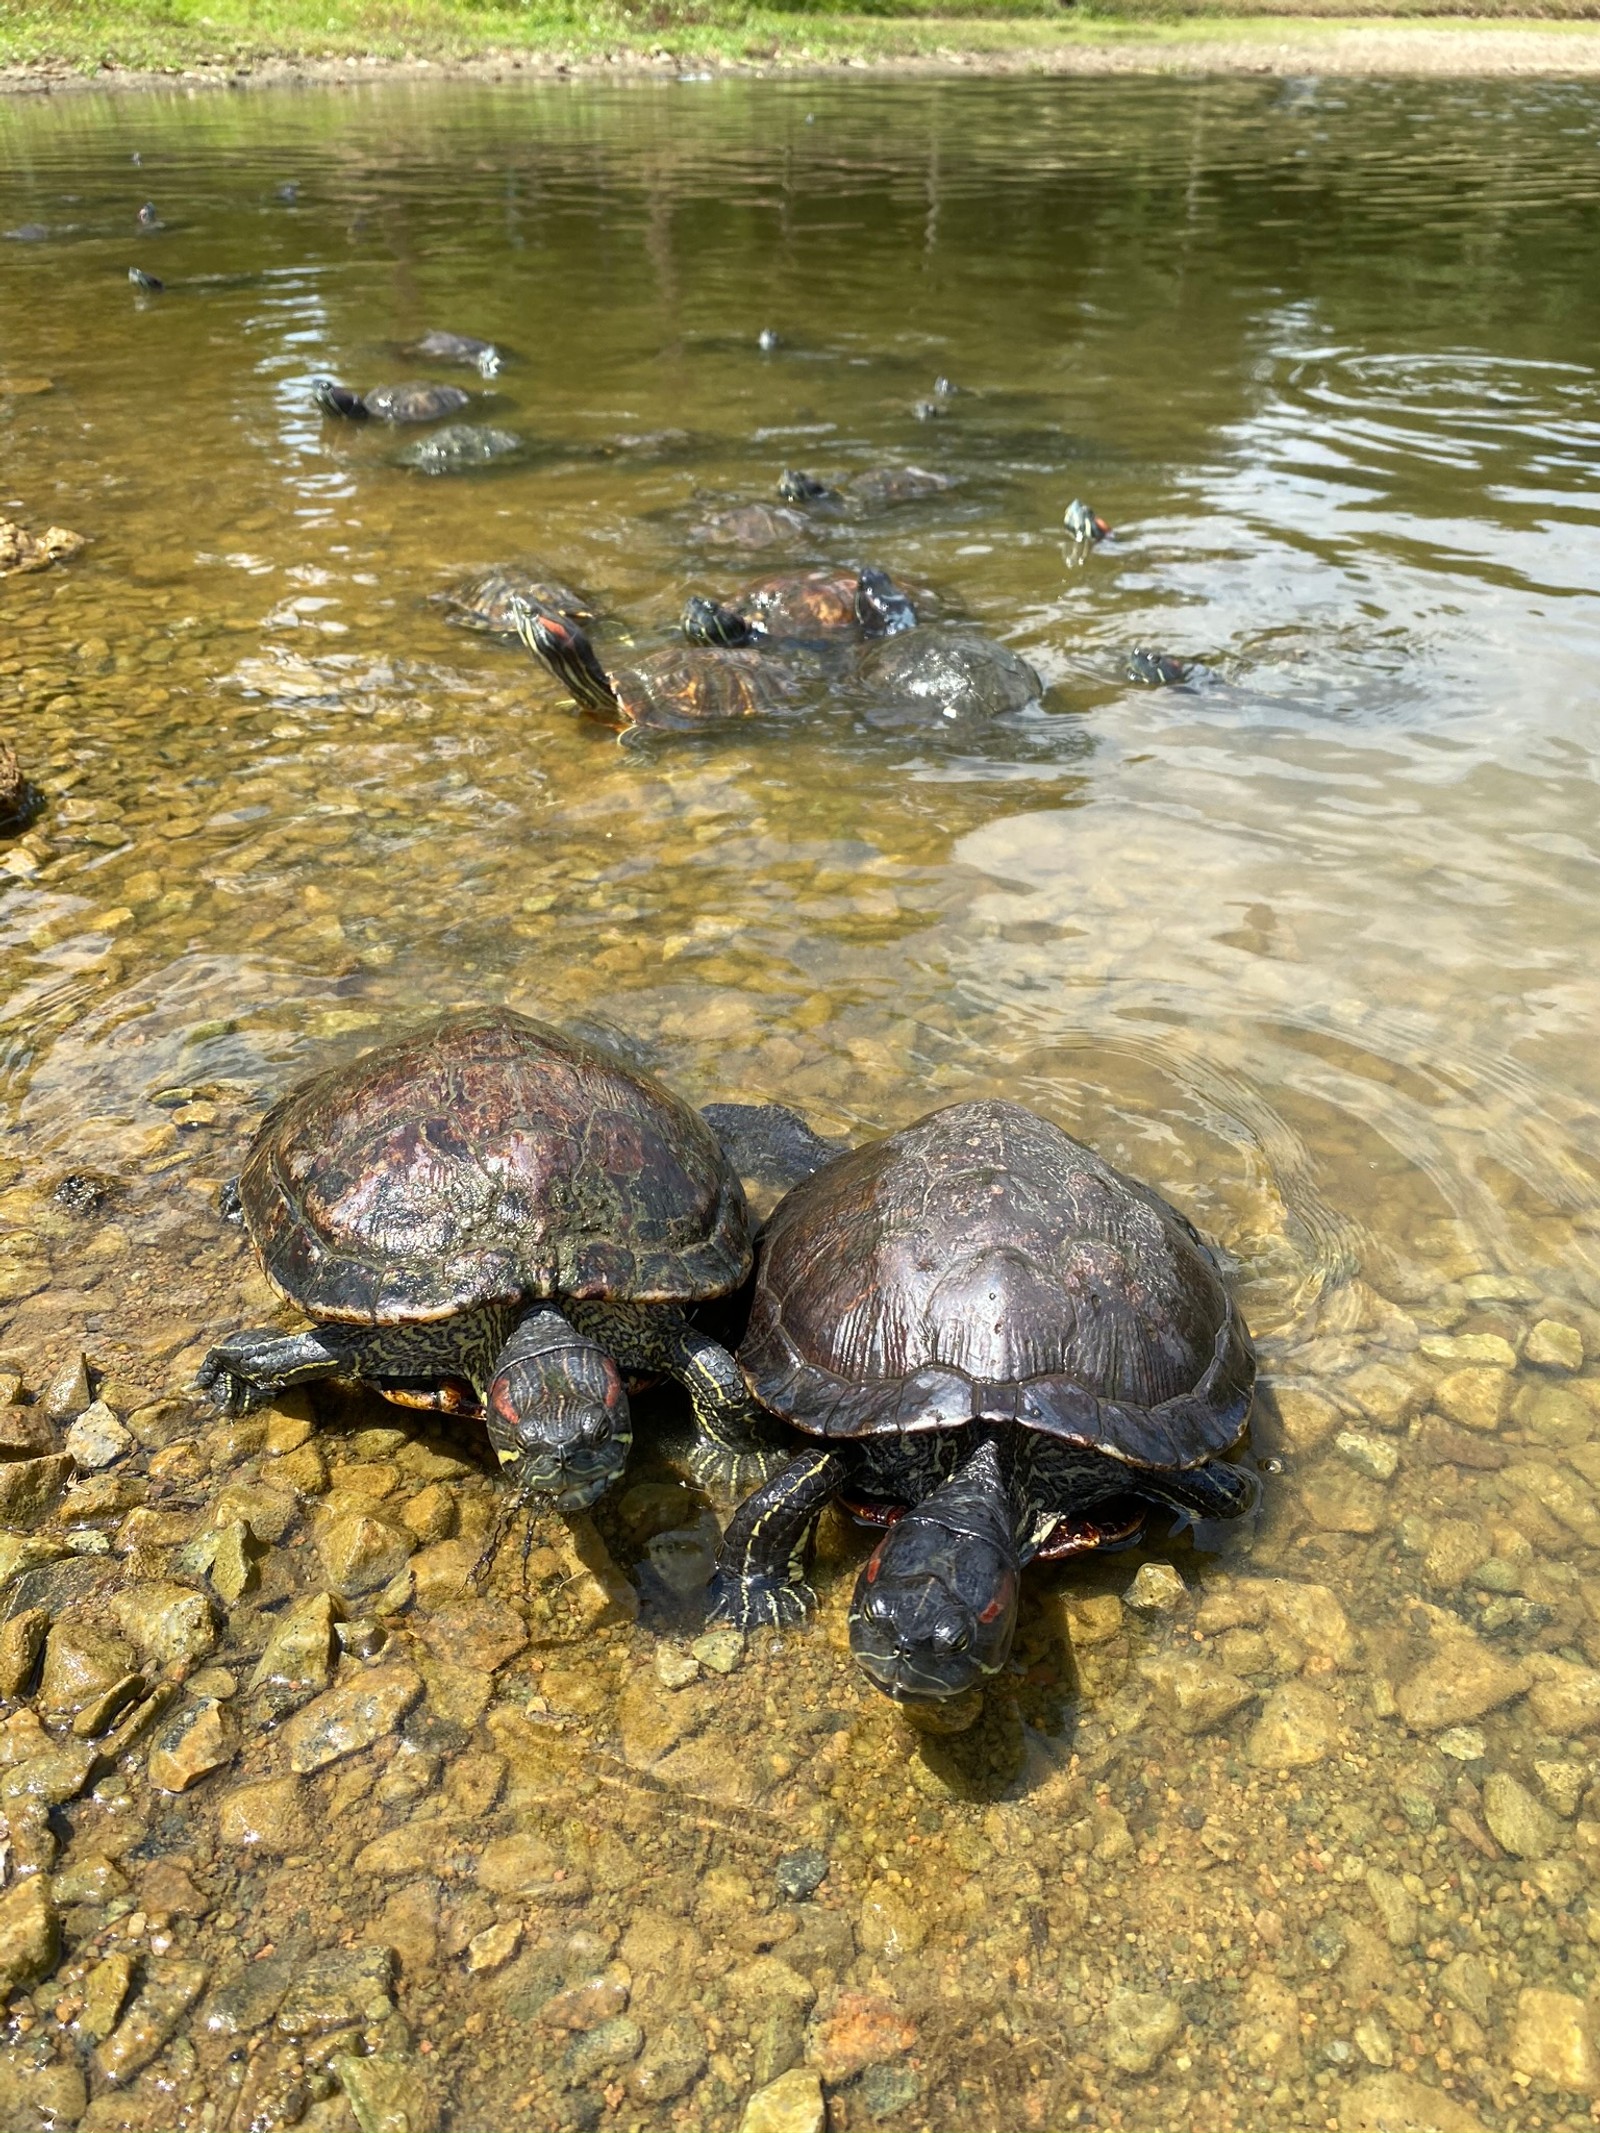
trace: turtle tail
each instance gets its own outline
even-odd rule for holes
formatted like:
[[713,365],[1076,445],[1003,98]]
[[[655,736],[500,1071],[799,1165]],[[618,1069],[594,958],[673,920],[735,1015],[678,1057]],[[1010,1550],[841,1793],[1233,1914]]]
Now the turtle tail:
[[592,711],[612,724],[625,717],[615,687],[601,665],[585,632],[573,621],[518,601],[511,609],[518,634],[529,651],[554,675],[581,708]]

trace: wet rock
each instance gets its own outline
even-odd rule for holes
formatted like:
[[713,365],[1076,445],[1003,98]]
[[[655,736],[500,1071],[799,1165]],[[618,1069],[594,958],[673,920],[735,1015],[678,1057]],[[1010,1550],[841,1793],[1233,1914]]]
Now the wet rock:
[[1338,2133],[1486,2133],[1482,2119],[1464,2103],[1402,2072],[1384,2072],[1345,2089],[1338,2103]]
[[852,1991],[841,1993],[826,2016],[814,2024],[808,2038],[807,2055],[830,2088],[853,2079],[869,2066],[889,2063],[913,2049],[918,2041],[918,2028],[893,2002],[879,1995]]
[[1531,1987],[1519,1993],[1508,2057],[1515,2072],[1527,2076],[1535,2087],[1592,2097],[1600,2093],[1600,2054],[1596,2051],[1591,2013],[1585,2002],[1568,1993]]
[[1187,1588],[1178,1572],[1169,1563],[1147,1562],[1140,1567],[1123,1596],[1126,1605],[1142,1613],[1157,1614],[1172,1612],[1188,1598]]
[[418,1623],[418,1635],[437,1659],[454,1667],[492,1674],[525,1649],[528,1641],[527,1631],[516,1611],[487,1602],[461,1601],[443,1607]]
[[650,1768],[695,1730],[712,1714],[708,1691],[691,1687],[676,1692],[664,1690],[652,1675],[634,1675],[623,1692],[617,1712],[623,1757],[634,1768]]
[[1303,1476],[1298,1489],[1303,1507],[1316,1525],[1324,1531],[1365,1535],[1378,1531],[1384,1520],[1386,1500],[1380,1488],[1358,1475],[1343,1461],[1323,1463]]
[[1440,1974],[1440,1986],[1455,2005],[1481,2023],[1489,2021],[1495,1980],[1482,1958],[1463,1953],[1453,1957]]
[[147,1684],[144,1674],[129,1673],[80,1707],[72,1721],[71,1732],[76,1739],[96,1740],[111,1728],[121,1716],[143,1696]]
[[707,2062],[706,2044],[697,2026],[685,2017],[673,2017],[647,2032],[641,2055],[627,2076],[627,2090],[635,2102],[649,2105],[670,2102],[685,2093],[699,2077]]
[[1114,1639],[1124,1627],[1123,1601],[1115,1594],[1070,1596],[1063,1601],[1063,1611],[1067,1634],[1074,1649],[1089,1649]]
[[1514,1777],[1504,1772],[1490,1773],[1483,1786],[1484,1819],[1497,1842],[1512,1856],[1532,1860],[1543,1860],[1554,1849],[1562,1834],[1560,1822]]
[[1558,1816],[1570,1820],[1576,1815],[1589,1782],[1590,1773],[1587,1765],[1560,1758],[1535,1758],[1532,1769],[1548,1804]]
[[699,1662],[691,1653],[662,1642],[657,1646],[654,1659],[656,1676],[667,1689],[676,1690],[689,1686],[699,1678],[700,1670]]
[[455,1497],[443,1483],[432,1483],[405,1503],[400,1514],[401,1520],[420,1546],[451,1538],[456,1531],[458,1512]]
[[1510,1404],[1512,1380],[1505,1368],[1469,1367],[1449,1373],[1434,1389],[1434,1403],[1447,1419],[1466,1429],[1483,1434],[1498,1432],[1506,1417]]
[[684,1920],[649,1910],[640,1913],[628,1928],[618,1952],[632,1973],[632,2004],[637,2013],[640,2009],[678,2012],[696,1995],[696,1976],[704,1951],[698,1932]]
[[886,1884],[877,1884],[868,1888],[863,1898],[857,1925],[857,1937],[864,1952],[888,1962],[919,1951],[927,1937],[927,1923],[894,1888]]
[[61,1368],[46,1390],[42,1402],[45,1412],[52,1420],[65,1423],[73,1421],[90,1406],[93,1398],[88,1358],[78,1351]]
[[1549,1733],[1565,1737],[1583,1735],[1600,1727],[1600,1671],[1551,1655],[1541,1655],[1535,1663],[1540,1676],[1529,1690],[1529,1705],[1540,1726]]
[[1374,1865],[1366,1870],[1365,1883],[1390,1945],[1397,1948],[1412,1946],[1417,1938],[1420,1921],[1419,1905],[1399,1877]]
[[185,1792],[210,1773],[230,1763],[237,1749],[232,1726],[224,1707],[209,1701],[185,1706],[157,1732],[151,1748],[148,1770],[149,1782],[159,1790],[176,1794]]
[[384,1879],[400,1878],[438,1870],[444,1862],[445,1837],[437,1820],[423,1819],[402,1824],[373,1838],[357,1853],[354,1865],[358,1873]]
[[46,1639],[38,1693],[39,1704],[46,1712],[75,1713],[121,1680],[130,1670],[134,1653],[124,1641],[66,1618],[54,1624]]
[[83,2118],[87,2104],[87,2088],[79,2067],[61,2062],[39,2061],[26,2045],[14,2051],[0,2050],[0,2123],[11,2133],[61,2133],[61,2129],[76,2125]]
[[213,1537],[209,1553],[208,1575],[215,1590],[226,1603],[234,1606],[258,1581],[258,1560],[264,1548],[255,1539],[245,1521],[236,1519],[222,1527]]
[[111,1466],[124,1457],[134,1448],[135,1440],[103,1400],[92,1402],[71,1425],[64,1441],[64,1450],[73,1459],[78,1470],[83,1473],[96,1472]]
[[1299,2027],[1300,2003],[1293,1991],[1272,1975],[1260,1971],[1250,1978],[1245,1990],[1241,2021],[1236,2034],[1237,2046],[1247,2065],[1258,2071],[1271,2073],[1281,2078],[1297,2076],[1304,2070]]
[[1288,1448],[1302,1455],[1307,1455],[1319,1449],[1335,1431],[1341,1420],[1340,1410],[1319,1394],[1304,1388],[1279,1385],[1274,1391],[1283,1434]]
[[1162,1995],[1122,1989],[1112,1993],[1105,2010],[1102,2034],[1103,2049],[1114,2066],[1129,2074],[1142,2074],[1151,2070],[1178,2035],[1182,2025],[1182,2012],[1177,2002]]
[[117,1950],[92,1967],[85,1977],[82,1992],[83,2004],[75,2025],[80,2040],[92,2048],[113,2033],[132,1987],[135,1967],[132,1954]]
[[362,2133],[438,2133],[440,2118],[437,2104],[419,2061],[404,2053],[376,2053],[366,2056],[339,2052],[330,2061],[330,2068],[342,2087]]
[[1140,1664],[1140,1674],[1150,1684],[1176,1731],[1192,1738],[1212,1731],[1254,1699],[1257,1692],[1249,1683],[1220,1667],[1202,1661],[1163,1655]]
[[1258,1769],[1285,1769],[1305,1767],[1321,1762],[1338,1745],[1340,1722],[1337,1707],[1327,1693],[1305,1682],[1284,1682],[1271,1692],[1245,1745],[1246,1759]]
[[1419,1344],[1421,1354],[1432,1361],[1451,1364],[1474,1364],[1494,1367],[1508,1372],[1515,1368],[1517,1359],[1515,1347],[1500,1335],[1479,1333],[1455,1336],[1444,1334],[1424,1334]]
[[1470,1632],[1461,1632],[1438,1637],[1433,1654],[1394,1691],[1399,1716],[1416,1731],[1428,1732],[1479,1719],[1525,1692],[1531,1679],[1524,1664],[1503,1658]]
[[392,1893],[371,1926],[373,1940],[393,1950],[402,1973],[414,1980],[426,1973],[436,1960],[439,1944],[440,1905],[437,1884],[430,1879],[421,1879]]
[[417,1543],[417,1538],[408,1528],[365,1513],[355,1513],[334,1519],[318,1538],[318,1550],[332,1590],[347,1596],[374,1591],[388,1584],[405,1566]]
[[776,1865],[774,1878],[780,1894],[793,1901],[800,1901],[814,1894],[827,1876],[829,1863],[825,1853],[813,1846],[780,1855]]
[[740,2120],[739,2133],[824,2133],[826,2117],[821,2083],[815,2070],[796,2067],[749,2095]]
[[1531,1330],[1523,1350],[1525,1360],[1536,1366],[1574,1372],[1582,1368],[1584,1357],[1584,1343],[1579,1329],[1569,1324],[1549,1318],[1538,1320]]
[[466,1966],[469,1972],[476,1974],[490,1973],[500,1968],[515,1955],[522,1939],[523,1929],[520,1919],[503,1921],[476,1934],[468,1943],[466,1951]]
[[619,2015],[575,2037],[564,2053],[562,2063],[568,2084],[575,2086],[591,2081],[598,2075],[627,2064],[639,2057],[645,2039],[639,2025],[629,2017]]
[[1440,1753],[1458,1762],[1469,1763],[1481,1760],[1486,1753],[1487,1743],[1482,1729],[1477,1727],[1459,1726],[1448,1729],[1435,1737],[1434,1745]]
[[1355,1400],[1362,1411],[1380,1430],[1399,1431],[1418,1413],[1423,1403],[1423,1389],[1416,1379],[1390,1365],[1379,1362],[1367,1365],[1349,1373],[1341,1382],[1341,1391]]
[[549,2027],[574,2031],[588,2031],[626,2011],[629,1999],[629,1986],[623,1974],[613,1972],[582,1978],[552,1995],[539,2010],[539,2020]]
[[141,1665],[157,1670],[182,1669],[211,1654],[218,1635],[212,1602],[205,1593],[175,1582],[155,1580],[135,1584],[116,1598],[115,1611],[119,1626],[134,1648]]
[[326,1688],[331,1678],[336,1628],[341,1609],[329,1593],[315,1593],[293,1604],[276,1622],[247,1686],[252,1693],[264,1691],[289,1692],[269,1697],[275,1708],[292,1708],[291,1698],[297,1694],[301,1700]]
[[1393,2042],[1383,2024],[1372,2014],[1356,2024],[1352,2039],[1361,2056],[1373,2067],[1387,2068],[1393,2065],[1395,2055]]
[[49,1614],[42,1606],[22,1611],[0,1626],[0,1697],[15,1699],[24,1694],[34,1678],[50,1625]]
[[[16,1399],[18,1390],[11,1390],[7,1399],[0,1399],[0,1456],[10,1459],[20,1456],[53,1454],[58,1451],[57,1430],[41,1406],[20,1406],[8,1404]],[[6,1385],[20,1389],[20,1380],[7,1373]]]
[[477,1864],[476,1876],[479,1886],[500,1894],[547,1900],[579,1901],[588,1892],[587,1878],[571,1870],[548,1841],[531,1833],[496,1838],[485,1846]]
[[1568,1449],[1587,1443],[1594,1431],[1596,1415],[1585,1400],[1567,1386],[1544,1383],[1528,1387],[1516,1400],[1513,1411],[1526,1434],[1536,1442],[1552,1449]]
[[77,1468],[69,1454],[61,1454],[0,1462],[0,1525],[25,1528],[37,1523],[60,1502]]
[[303,2037],[323,2035],[343,2028],[380,2022],[393,2010],[390,1992],[395,1965],[390,1949],[368,1945],[322,1951],[296,1966],[275,2020],[284,2035]]
[[311,1849],[312,1836],[305,1781],[293,1774],[239,1785],[223,1800],[219,1816],[219,1837],[227,1850],[282,1855]]
[[249,1962],[213,1991],[205,2009],[204,2028],[211,2034],[225,2037],[250,2035],[274,2022],[298,1966],[292,1957],[281,1955]]
[[1378,1483],[1386,1483],[1393,1479],[1399,1464],[1399,1451],[1394,1443],[1385,1438],[1368,1433],[1347,1430],[1339,1432],[1334,1441],[1336,1449],[1357,1472]]
[[15,1992],[47,1975],[55,1966],[59,1950],[59,1929],[56,1909],[43,1875],[34,1874],[20,1880],[0,1896],[0,2007]]
[[175,2033],[187,2010],[199,1997],[207,1981],[206,1966],[196,1961],[151,1959],[145,1983],[114,2031],[93,2053],[93,2065],[106,2082],[116,2087],[131,2080],[151,2061]]
[[691,1643],[690,1651],[700,1665],[719,1675],[730,1675],[739,1664],[745,1650],[745,1639],[741,1632],[727,1625],[705,1632]]
[[342,1757],[367,1747],[393,1730],[422,1694],[422,1678],[413,1667],[395,1664],[379,1666],[325,1692],[285,1725],[285,1737],[291,1769],[306,1775]]

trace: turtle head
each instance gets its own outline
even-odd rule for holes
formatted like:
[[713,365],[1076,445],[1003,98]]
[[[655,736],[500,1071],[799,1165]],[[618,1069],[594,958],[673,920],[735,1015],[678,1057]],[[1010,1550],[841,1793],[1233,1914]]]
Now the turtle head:
[[1081,543],[1088,544],[1107,538],[1111,530],[1109,524],[1087,503],[1081,499],[1073,499],[1066,509],[1063,522],[1066,531],[1072,539]]
[[857,623],[865,635],[874,637],[897,634],[914,627],[917,621],[916,612],[910,600],[881,569],[869,568],[860,571],[854,603]]
[[327,378],[321,377],[313,380],[312,389],[317,404],[326,413],[347,419],[364,420],[368,415],[368,410],[359,395]]
[[778,484],[778,492],[781,499],[792,504],[803,504],[821,501],[835,494],[825,484],[801,470],[787,469],[781,474]]
[[958,1697],[998,1672],[1009,1655],[1018,1616],[1020,1569],[1007,1494],[992,1443],[986,1443],[950,1481],[889,1529],[860,1574],[850,1612],[850,1641],[855,1656],[874,1684],[898,1701],[927,1703]]
[[696,595],[686,603],[681,622],[684,637],[694,645],[718,647],[734,647],[748,645],[756,639],[757,632],[748,619],[738,610]]
[[565,1511],[590,1506],[622,1474],[632,1442],[630,1406],[621,1375],[613,1359],[595,1343],[582,1337],[555,1311],[536,1311],[520,1323],[498,1358],[484,1400],[487,1428],[501,1466],[520,1497],[546,1501]]
[[569,617],[516,600],[510,608],[516,629],[526,647],[566,689],[579,705],[614,723],[621,713],[615,686],[601,664],[585,631]]

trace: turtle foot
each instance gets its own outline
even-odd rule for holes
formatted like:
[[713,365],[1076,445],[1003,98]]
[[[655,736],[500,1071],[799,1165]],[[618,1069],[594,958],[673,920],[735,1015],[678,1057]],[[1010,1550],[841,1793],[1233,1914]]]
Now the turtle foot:
[[261,1385],[235,1367],[225,1344],[208,1352],[196,1372],[195,1385],[224,1415],[239,1416],[270,1403],[274,1395],[271,1387]]
[[692,1477],[708,1495],[725,1500],[740,1501],[769,1480],[785,1466],[792,1454],[782,1448],[750,1445],[738,1451],[707,1435],[697,1436],[685,1458]]
[[786,1627],[801,1624],[815,1605],[815,1595],[805,1583],[791,1584],[753,1576],[738,1577],[719,1570],[714,1576],[708,1589],[707,1624],[726,1623],[745,1632],[761,1627]]

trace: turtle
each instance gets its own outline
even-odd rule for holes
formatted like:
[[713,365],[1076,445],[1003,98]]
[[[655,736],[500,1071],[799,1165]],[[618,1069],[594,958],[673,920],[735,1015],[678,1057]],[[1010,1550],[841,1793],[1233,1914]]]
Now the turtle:
[[949,723],[1000,716],[1019,710],[1042,697],[1044,684],[1032,665],[1005,646],[969,632],[921,629],[867,648],[858,665],[856,679],[876,718],[932,715]]
[[728,646],[892,634],[914,627],[918,617],[910,600],[882,570],[823,569],[780,574],[755,581],[726,605],[697,597],[688,602],[682,620],[683,635],[693,644]]
[[373,419],[401,426],[435,422],[457,413],[469,405],[470,396],[459,387],[415,381],[379,387],[360,395],[326,377],[313,380],[313,396],[326,414],[357,420]]
[[[246,1411],[289,1387],[327,1378],[367,1381],[400,1403],[483,1413],[492,1446],[520,1495],[578,1509],[594,1501],[623,1470],[632,1435],[623,1371],[665,1373],[687,1390],[700,1432],[690,1463],[707,1484],[735,1486],[761,1468],[770,1431],[726,1348],[691,1324],[686,1308],[737,1290],[751,1267],[751,1228],[742,1183],[711,1126],[662,1083],[603,1047],[506,1008],[456,1011],[297,1086],[265,1115],[238,1182],[238,1205],[269,1282],[313,1322],[302,1332],[247,1328],[210,1349],[198,1379],[232,1411]],[[780,1107],[739,1107],[748,1130]]]
[[492,342],[443,330],[430,330],[408,351],[426,361],[455,363],[473,367],[485,378],[497,377],[503,366],[503,352]]
[[593,620],[596,611],[588,599],[537,563],[494,565],[427,596],[431,603],[444,607],[452,624],[487,633],[513,635],[517,634],[516,607],[520,604],[548,611],[578,622]]
[[1193,669],[1188,663],[1151,647],[1134,647],[1127,656],[1124,671],[1129,681],[1149,686],[1180,687],[1189,680]]
[[15,749],[8,743],[0,743],[0,834],[7,834],[27,827],[43,806],[42,796],[21,768]]
[[783,707],[794,699],[796,678],[786,665],[749,648],[725,650],[698,646],[669,645],[648,653],[629,665],[607,670],[580,624],[545,609],[527,608],[518,611],[518,631],[528,649],[560,682],[580,708],[620,730],[695,730],[713,723],[759,716]]
[[689,528],[691,538],[701,543],[749,551],[789,545],[811,531],[805,518],[799,511],[758,503],[716,508]]
[[1080,544],[1089,545],[1107,538],[1112,530],[1108,522],[1082,499],[1072,499],[1064,514],[1063,524],[1069,536]]
[[1184,1216],[1038,1113],[994,1098],[952,1105],[824,1165],[780,1200],[762,1233],[750,1320],[738,1359],[763,1408],[817,1440],[742,1504],[728,1525],[711,1590],[711,1615],[743,1627],[800,1620],[813,1599],[802,1577],[806,1541],[825,1503],[846,1491],[910,1509],[890,1525],[859,1576],[849,1618],[852,1647],[870,1679],[900,1702],[936,1702],[965,1694],[1005,1664],[1014,1630],[1021,1568],[1074,1524],[1092,1541],[1127,1531],[1130,1497],[1171,1507],[1186,1519],[1237,1517],[1259,1500],[1257,1474],[1223,1458],[1247,1425],[1256,1369],[1252,1343],[1211,1250]]
[[408,444],[396,456],[399,463],[426,474],[439,475],[463,471],[520,456],[525,446],[519,435],[490,425],[451,422],[428,436]]
[[137,267],[130,267],[127,271],[127,279],[134,287],[143,293],[150,294],[163,292],[167,286],[163,280]]
[[786,469],[780,477],[777,492],[786,503],[814,505],[837,501],[864,510],[876,510],[907,502],[918,501],[949,491],[956,485],[953,477],[913,466],[869,468],[845,479],[836,490],[800,469]]

